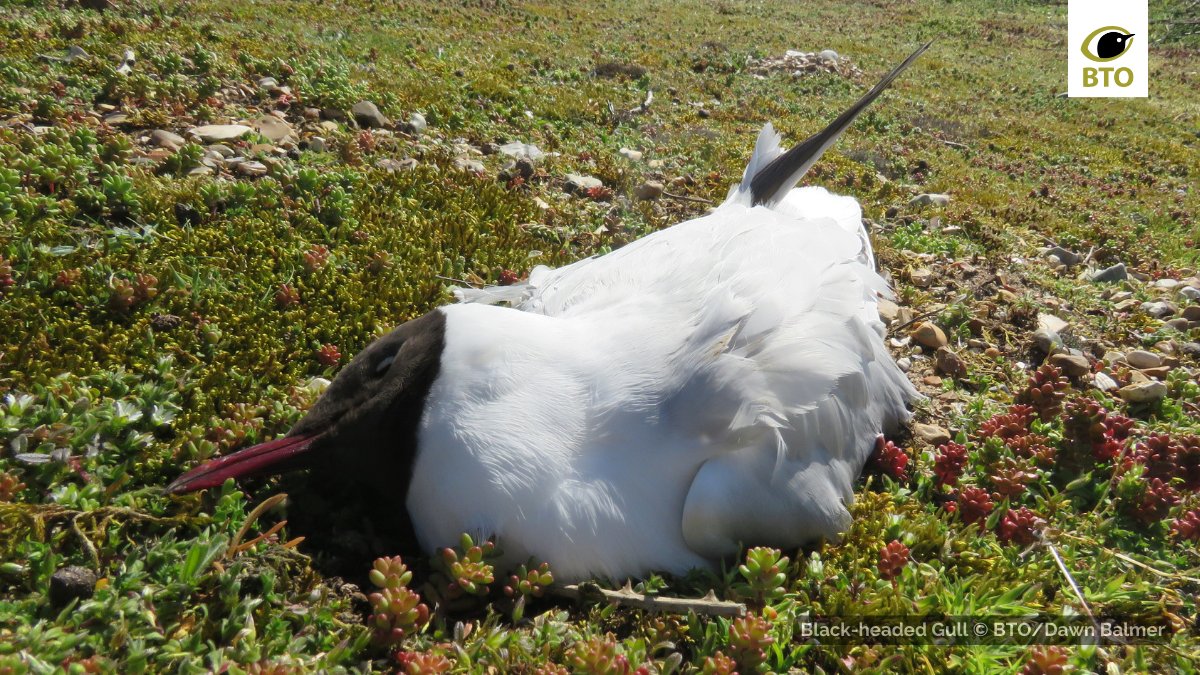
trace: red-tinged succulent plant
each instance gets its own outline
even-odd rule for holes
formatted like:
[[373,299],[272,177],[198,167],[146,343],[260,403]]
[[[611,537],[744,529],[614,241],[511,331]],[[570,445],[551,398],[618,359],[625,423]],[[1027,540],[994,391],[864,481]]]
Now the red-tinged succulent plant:
[[429,621],[429,608],[422,603],[419,595],[405,586],[413,577],[399,557],[376,559],[368,577],[380,590],[369,595],[373,613],[367,621],[373,632],[372,638],[375,643],[384,646],[398,645],[405,637],[414,633]]
[[1181,449],[1180,445],[1167,434],[1154,433],[1136,445],[1134,451],[1135,460],[1145,466],[1145,478],[1150,479],[1156,478],[1169,482],[1176,472],[1176,461]]
[[330,367],[335,366],[339,363],[342,356],[337,346],[332,344],[327,343],[317,350],[316,357],[319,363],[326,367]]
[[1172,536],[1179,539],[1200,542],[1200,509],[1193,509],[1184,513],[1179,517],[1173,520],[1170,526],[1170,531]]
[[11,263],[1,255],[0,257],[0,293],[2,293],[7,289],[14,285],[15,281],[13,277],[13,269]]
[[891,441],[880,437],[877,441],[874,449],[868,460],[868,470],[881,474],[887,475],[900,482],[906,482],[909,478],[907,470],[910,459],[908,455]]
[[52,284],[55,289],[62,290],[68,289],[76,285],[82,277],[82,270],[78,268],[60,270],[57,274]]
[[393,655],[399,666],[398,672],[407,675],[420,675],[437,674],[447,672],[452,668],[452,662],[442,653],[437,651],[421,652],[414,652],[400,651]]
[[751,613],[733,620],[729,629],[729,642],[731,655],[739,666],[748,670],[755,670],[766,658],[765,649],[774,643],[774,639],[770,634],[771,624],[765,617]]
[[1055,418],[1061,413],[1063,402],[1067,392],[1070,388],[1070,384],[1059,368],[1051,364],[1045,364],[1040,367],[1030,376],[1025,389],[1019,392],[1016,398],[1017,403],[1030,405],[1035,409],[1039,418],[1043,421],[1049,421]]
[[503,591],[508,598],[522,597],[542,597],[545,588],[553,584],[554,580],[547,563],[543,562],[539,566],[530,568],[523,564],[510,577]]
[[937,485],[954,487],[961,477],[966,466],[968,457],[966,447],[961,444],[952,442],[939,446],[935,457],[934,470]]
[[908,547],[898,540],[894,540],[883,547],[880,553],[880,559],[877,566],[880,577],[885,580],[892,581],[899,577],[903,569],[907,565],[910,554]]
[[1124,485],[1124,480],[1118,489],[1118,497],[1123,511],[1134,520],[1145,526],[1150,526],[1164,519],[1172,507],[1179,503],[1180,498],[1177,492],[1160,478],[1151,478],[1147,481],[1143,475],[1131,488]]
[[1037,474],[1030,469],[1024,461],[1005,456],[993,464],[989,469],[988,480],[992,486],[995,498],[999,500],[1006,499],[1015,499],[1026,492],[1028,484],[1037,479]]
[[720,651],[718,651],[706,658],[701,668],[702,675],[738,675],[737,663],[731,658]]
[[1178,439],[1178,450],[1176,458],[1176,476],[1182,480],[1182,488],[1191,491],[1200,491],[1200,436],[1194,435],[1187,435]]
[[1006,441],[1013,438],[1029,435],[1029,425],[1036,413],[1032,407],[1025,405],[1013,405],[1007,413],[994,416],[982,423],[975,435],[981,440],[985,440],[989,438],[999,438]]
[[1020,671],[1021,675],[1060,675],[1065,672],[1069,664],[1069,652],[1065,647],[1039,647],[1032,650],[1028,660]]
[[990,515],[994,507],[991,496],[986,490],[973,486],[962,488],[957,497],[955,503],[960,519],[967,524],[982,522]]
[[499,279],[499,285],[504,286],[512,285],[518,283],[522,277],[516,272],[509,269],[503,269],[500,274]]
[[289,284],[285,283],[280,285],[275,295],[275,301],[278,307],[286,309],[298,305],[301,301],[299,293],[296,289]]
[[303,261],[305,266],[310,272],[315,271],[323,267],[328,261],[330,254],[328,248],[322,245],[315,245],[303,254]]
[[488,540],[479,545],[475,544],[469,535],[463,533],[459,549],[443,548],[440,558],[443,568],[450,580],[447,586],[447,596],[451,598],[460,597],[465,594],[481,596],[487,594],[489,585],[494,582],[494,568],[487,560],[495,551],[495,544]]
[[631,667],[627,657],[620,652],[618,644],[614,636],[608,634],[603,637],[597,637],[577,642],[569,650],[567,660],[571,667],[572,672],[590,675],[625,675],[631,672]]
[[1034,512],[1024,506],[1016,509],[1010,509],[1002,516],[997,526],[996,535],[1001,542],[1026,546],[1036,541],[1039,532],[1045,525],[1045,521]]
[[737,568],[739,572],[752,592],[761,602],[785,594],[786,575],[789,564],[789,558],[782,555],[779,550],[765,547],[756,547],[747,551],[745,562]]
[[1031,434],[1011,438],[1006,441],[1007,447],[1011,449],[1016,457],[1027,460],[1031,460],[1039,466],[1047,467],[1053,465],[1057,450],[1046,436]]
[[25,484],[15,475],[5,472],[0,472],[0,502],[11,502],[15,496],[25,488]]

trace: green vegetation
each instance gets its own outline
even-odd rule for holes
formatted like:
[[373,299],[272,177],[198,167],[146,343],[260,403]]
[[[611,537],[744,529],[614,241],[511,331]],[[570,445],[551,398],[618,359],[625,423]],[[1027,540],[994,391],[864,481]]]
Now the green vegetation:
[[[87,2],[59,0],[0,4],[0,672],[282,672],[303,671],[620,672],[891,671],[1048,672],[1061,664],[1094,671],[1195,671],[1200,553],[1200,402],[1195,325],[1170,327],[1137,307],[1160,296],[1145,283],[1091,284],[1045,262],[1036,247],[1057,244],[1102,266],[1120,261],[1145,279],[1187,279],[1200,265],[1200,177],[1194,2],[1151,3],[1152,22],[1173,20],[1152,48],[1150,100],[1065,100],[1066,7],[1043,2],[885,3],[642,2],[309,2],[202,0]],[[858,197],[871,221],[881,265],[896,279],[902,305],[943,325],[968,374],[934,378],[932,358],[915,361],[912,374],[929,397],[917,417],[952,430],[955,443],[898,438],[881,447],[854,505],[855,524],[842,542],[802,551],[751,550],[725,573],[643,579],[637,593],[746,602],[745,618],[661,614],[555,597],[552,571],[534,561],[516,570],[493,569],[492,543],[466,541],[432,560],[382,558],[346,582],[322,570],[323,553],[298,540],[273,483],[247,494],[231,484],[203,495],[164,497],[158,489],[195,462],[286,432],[341,364],[385,330],[449,300],[455,283],[506,283],[538,264],[561,265],[701,213],[739,178],[759,127],[770,120],[793,141],[818,129],[919,42],[937,43],[805,180]],[[1165,645],[1054,647],[809,646],[794,635],[798,619],[810,614],[1077,614],[1127,612],[1171,628]],[[1031,360],[1030,337],[1041,311],[1072,322],[1067,340],[1123,386],[1136,378],[1129,365],[1097,362],[1103,351],[1151,348],[1172,359],[1165,398],[1135,405]],[[212,159],[211,146],[185,135],[193,126],[254,121],[279,111],[297,142],[272,141],[265,126],[224,144],[247,166]],[[854,67],[794,75],[759,67],[788,50],[834,49]],[[86,566],[100,577],[92,597],[51,604],[50,576],[66,565]],[[516,167],[495,147],[513,139],[538,145],[546,158]],[[362,130],[346,112],[365,99],[397,124]],[[598,177],[605,187],[570,197],[563,189],[567,172]],[[947,206],[909,207],[917,193],[950,193]],[[663,199],[633,199],[645,180],[666,184]],[[156,128],[186,136],[178,145],[149,141]],[[938,271],[929,288],[908,283],[921,268]],[[429,124],[421,134],[408,123],[416,112]]]

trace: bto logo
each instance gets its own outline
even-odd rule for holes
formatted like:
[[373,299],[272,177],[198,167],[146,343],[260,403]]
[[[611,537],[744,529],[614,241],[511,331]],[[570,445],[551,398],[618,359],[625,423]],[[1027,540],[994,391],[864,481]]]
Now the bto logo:
[[[1105,26],[1092,31],[1082,42],[1080,49],[1085,57],[1091,61],[1102,64],[1117,60],[1128,52],[1133,43],[1134,34],[1118,26]],[[1084,66],[1083,71],[1083,87],[1110,86],[1110,83],[1120,87],[1130,87],[1135,79],[1134,71],[1127,67],[1111,66],[1092,67]]]

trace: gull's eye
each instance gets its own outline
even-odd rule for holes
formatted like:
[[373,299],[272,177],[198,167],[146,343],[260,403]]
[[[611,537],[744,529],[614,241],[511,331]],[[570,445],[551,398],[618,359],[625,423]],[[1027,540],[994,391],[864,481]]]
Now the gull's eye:
[[395,355],[390,355],[379,362],[375,369],[375,373],[377,376],[383,374],[391,365],[395,359]]

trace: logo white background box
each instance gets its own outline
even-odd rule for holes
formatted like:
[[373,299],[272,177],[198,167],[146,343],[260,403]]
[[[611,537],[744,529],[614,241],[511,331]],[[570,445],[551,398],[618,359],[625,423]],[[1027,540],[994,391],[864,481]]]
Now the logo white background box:
[[[1068,0],[1068,93],[1069,97],[1148,97],[1148,52],[1149,38],[1147,0]],[[1125,53],[1111,61],[1098,63],[1087,58],[1081,49],[1086,38],[1096,30],[1108,26],[1120,26],[1135,35]],[[1107,87],[1104,72],[1098,72],[1095,86],[1085,87],[1085,68],[1110,68]],[[1133,81],[1124,87],[1117,85],[1115,75],[1118,68],[1128,68],[1133,73]],[[1089,41],[1088,46],[1094,55],[1094,45],[1098,36]],[[1126,79],[1127,74],[1123,74],[1122,81]]]

